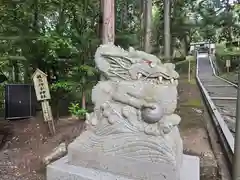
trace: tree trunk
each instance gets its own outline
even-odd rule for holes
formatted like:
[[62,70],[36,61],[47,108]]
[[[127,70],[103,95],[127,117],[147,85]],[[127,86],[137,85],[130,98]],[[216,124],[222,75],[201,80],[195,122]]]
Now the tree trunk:
[[[101,8],[103,11],[103,17],[102,32],[102,44],[106,44],[111,43],[109,44],[114,44],[115,38],[115,0],[101,0]],[[105,79],[103,75],[101,73],[100,80],[104,80]]]
[[82,109],[86,109],[86,100],[85,91],[83,89],[82,94]]
[[128,24],[129,26],[128,21],[128,2],[125,1],[123,7],[123,11],[122,9],[121,14],[120,19],[121,17],[120,22],[122,31],[127,28],[128,28]]
[[[125,12],[123,11],[121,11],[120,22],[122,32],[124,29],[124,16]],[[124,5],[125,7],[125,4]]]
[[27,66],[24,64],[25,65],[24,70],[24,82],[26,85],[29,81],[29,71],[28,66]]
[[56,26],[56,30],[59,35],[62,35],[63,33],[64,28],[63,30],[63,28],[65,23],[65,19],[64,15],[65,9],[65,5],[63,0],[61,0],[60,3],[59,11],[59,15],[58,24]]
[[35,33],[37,33],[38,35],[39,31],[38,21],[39,17],[39,4],[38,0],[35,0],[34,3],[34,13],[33,26]]
[[97,29],[98,33],[97,31],[98,34],[98,37],[101,39],[103,36],[103,6],[104,8],[103,4],[103,0],[100,0],[100,15],[98,21],[99,21],[98,24],[98,28],[97,26],[98,30]]
[[[227,27],[227,35],[228,33],[227,37],[227,41],[231,43],[231,45],[233,40],[232,39],[232,29],[231,25]],[[228,0],[226,2],[226,10],[228,13],[232,10],[231,9],[230,1]]]
[[144,37],[144,51],[148,53],[151,53],[151,29],[152,13],[152,0],[147,0],[145,1],[144,16],[145,22],[144,26],[145,26],[144,35],[145,39]]
[[103,27],[102,40],[103,44],[111,43],[114,44],[115,36],[115,0],[102,0],[103,6]]
[[123,30],[129,27],[128,18],[128,2],[126,1],[124,5],[123,16]]
[[170,17],[171,19],[170,15],[171,9],[170,0],[164,0],[164,57],[166,61],[170,61],[171,59],[171,44],[170,27]]
[[20,71],[19,73],[19,67],[17,62],[15,60],[13,63],[13,72],[14,70],[13,74],[14,78],[13,80],[16,82],[19,82],[19,75]]
[[140,12],[141,10],[140,21],[140,28],[141,26],[140,31],[140,45],[141,49],[144,49],[144,28],[145,30],[144,25],[144,16],[145,18],[144,13],[145,9],[144,11],[145,7],[144,9],[145,5],[145,1],[144,3],[145,0],[139,0],[141,1],[140,4],[140,10],[141,8]]

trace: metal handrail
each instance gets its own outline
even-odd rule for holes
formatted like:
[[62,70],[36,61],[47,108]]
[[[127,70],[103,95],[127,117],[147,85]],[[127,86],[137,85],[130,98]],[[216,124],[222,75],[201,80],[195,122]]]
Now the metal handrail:
[[[198,75],[199,68],[198,65],[198,53],[196,56],[196,78],[201,90],[204,97],[208,105],[212,112],[213,120],[216,127],[219,132],[220,136],[222,134],[224,139],[226,140],[228,147],[230,147],[231,152],[233,155],[234,151],[234,138],[227,125],[219,112],[216,107],[204,86],[203,85]],[[216,75],[216,72],[214,68],[213,69],[213,64],[211,58],[209,57],[210,62],[214,76],[215,76],[220,79],[234,86],[237,86],[232,83]]]
[[210,63],[213,71],[213,75],[219,79],[220,79],[228,83],[229,84],[230,84],[235,87],[237,88],[239,86],[229,81],[228,80],[217,75],[216,70],[215,70],[211,56],[209,56]]

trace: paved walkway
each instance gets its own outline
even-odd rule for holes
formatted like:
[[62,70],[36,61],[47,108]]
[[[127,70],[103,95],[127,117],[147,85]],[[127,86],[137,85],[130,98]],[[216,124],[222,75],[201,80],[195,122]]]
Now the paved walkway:
[[235,123],[236,117],[235,119],[236,111],[236,106],[237,88],[218,78],[213,75],[213,73],[210,62],[208,58],[199,58],[198,60],[199,76],[200,79],[203,84],[203,85],[208,92],[219,112],[220,113],[227,124],[229,128],[232,132],[235,132]]

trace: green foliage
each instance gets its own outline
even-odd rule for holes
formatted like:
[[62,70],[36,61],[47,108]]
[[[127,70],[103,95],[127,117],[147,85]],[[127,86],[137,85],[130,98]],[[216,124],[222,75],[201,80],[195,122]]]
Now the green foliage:
[[[91,88],[95,85],[99,78],[99,74],[95,67],[93,59],[96,49],[101,42],[101,22],[99,21],[101,12],[100,0],[77,0],[63,1],[50,0],[46,1],[34,0],[27,0],[23,1],[0,1],[0,24],[0,67],[4,74],[7,74],[8,80],[14,83],[31,82],[31,76],[37,67],[45,72],[48,76],[53,101],[56,107],[59,105],[59,100],[65,98],[77,100],[79,102],[84,99],[88,105],[90,101]],[[214,40],[218,35],[218,31],[220,31],[220,35],[225,37],[222,39],[229,39],[229,29],[232,29],[232,34],[237,38],[240,32],[236,22],[239,17],[239,6],[234,7],[227,10],[227,6],[220,14],[208,3],[203,3],[201,7],[197,7],[197,0],[182,0],[180,1],[172,1],[171,18],[172,53],[177,49],[180,55],[173,60],[180,72],[187,72],[188,64],[185,58],[191,41],[207,38]],[[115,44],[127,49],[130,45],[138,48],[143,34],[143,30],[141,24],[143,19],[142,14],[142,0],[115,0],[116,18],[116,35]],[[155,11],[153,19],[152,45],[155,47],[154,52],[162,56],[162,51],[164,43],[163,1],[154,0],[153,2]]]
[[72,90],[72,85],[68,82],[64,82],[61,81],[51,84],[51,88],[50,86],[51,92],[56,92],[63,91],[64,93],[71,92]]
[[172,59],[172,63],[177,63],[181,61],[183,61],[187,58],[183,56],[179,56],[181,57],[176,57]]
[[188,99],[186,103],[185,101],[182,105],[182,106],[186,106],[198,108],[202,107],[202,104],[200,99]]
[[[196,35],[197,27],[195,20],[193,18],[193,13],[196,13],[196,9],[195,5],[196,3],[197,5],[196,0],[183,0],[179,1],[176,1],[172,2],[171,27],[171,36],[172,38],[171,43],[172,53],[174,54],[175,49],[179,49],[183,52],[182,54],[184,59],[187,54],[190,44],[194,36],[196,40],[197,39]],[[163,1],[157,1],[154,8],[153,29],[153,35],[155,44],[154,45],[155,48],[159,48],[159,45],[164,46],[164,7]],[[163,51],[162,50],[161,55],[163,55]]]
[[52,101],[55,106],[58,106],[59,101],[67,98],[69,99],[70,98],[74,95],[72,95],[73,88],[73,84],[69,82],[63,81],[57,81],[59,82],[52,83],[50,86],[50,90],[52,98]]
[[[96,0],[78,0],[62,1],[50,0],[46,1],[34,0],[35,1],[28,0],[24,1],[1,1],[0,4],[1,25],[0,30],[0,59],[1,69],[13,83],[18,82],[32,82],[31,75],[38,68],[47,73],[50,86],[52,99],[53,109],[58,109],[59,101],[63,99],[72,99],[81,101],[83,97],[88,105],[91,100],[90,96],[92,87],[95,85],[99,78],[99,74],[95,68],[94,61],[94,54],[101,41],[101,25],[99,20],[100,16],[100,1]],[[140,20],[138,20],[141,13],[139,0],[129,1],[117,0],[116,5],[116,44],[126,48],[129,46],[137,46],[139,43]],[[24,57],[22,58],[12,58],[14,57]]]
[[82,118],[86,115],[87,111],[86,109],[80,108],[79,103],[71,103],[71,105],[69,107],[69,113],[70,111],[71,115],[76,116],[80,118]]
[[240,55],[240,51],[236,52],[236,51],[234,52],[227,52],[217,53],[216,56],[217,63],[220,68],[220,69],[222,72],[226,71],[226,60],[230,60],[231,62],[230,72],[231,71],[233,71],[237,69],[238,67],[239,69]]
[[71,73],[69,73],[68,81],[71,81],[72,83],[73,90],[72,95],[77,99],[82,99],[83,97],[82,95],[84,94],[85,95],[84,99],[85,98],[87,102],[91,102],[91,90],[98,80],[99,76],[99,72],[93,67],[86,64],[85,64],[78,66],[74,66]]
[[232,47],[227,48],[223,45],[218,45],[216,48],[216,60],[217,64],[220,69],[221,72],[226,72],[226,60],[230,60],[231,62],[231,64],[230,71],[234,71],[239,68],[240,56],[240,50],[236,48]]
[[124,34],[120,33],[122,34],[118,34],[118,36],[116,36],[115,40],[115,44],[121,46],[121,47],[126,49],[127,48],[130,46],[134,46],[133,47],[137,45],[138,45],[139,41],[137,35],[135,34]]
[[187,59],[183,61],[177,62],[176,64],[176,68],[177,72],[182,73],[186,73],[184,74],[188,73],[189,63],[189,57],[190,59],[190,63],[191,73],[193,74],[195,72],[196,62],[194,57],[192,56],[188,57],[187,58]]
[[51,98],[51,103],[53,107],[53,114],[58,118],[59,118],[60,110],[60,102],[64,102],[66,103],[71,100],[74,99],[74,96],[72,92],[73,90],[73,86],[70,82],[64,81],[59,81],[54,83],[53,82],[50,86]]

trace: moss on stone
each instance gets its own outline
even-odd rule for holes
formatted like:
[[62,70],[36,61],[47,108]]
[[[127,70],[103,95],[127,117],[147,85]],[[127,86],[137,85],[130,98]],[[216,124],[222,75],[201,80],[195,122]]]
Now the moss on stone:
[[182,106],[197,107],[202,107],[202,104],[200,99],[190,99],[186,102],[182,103]]

